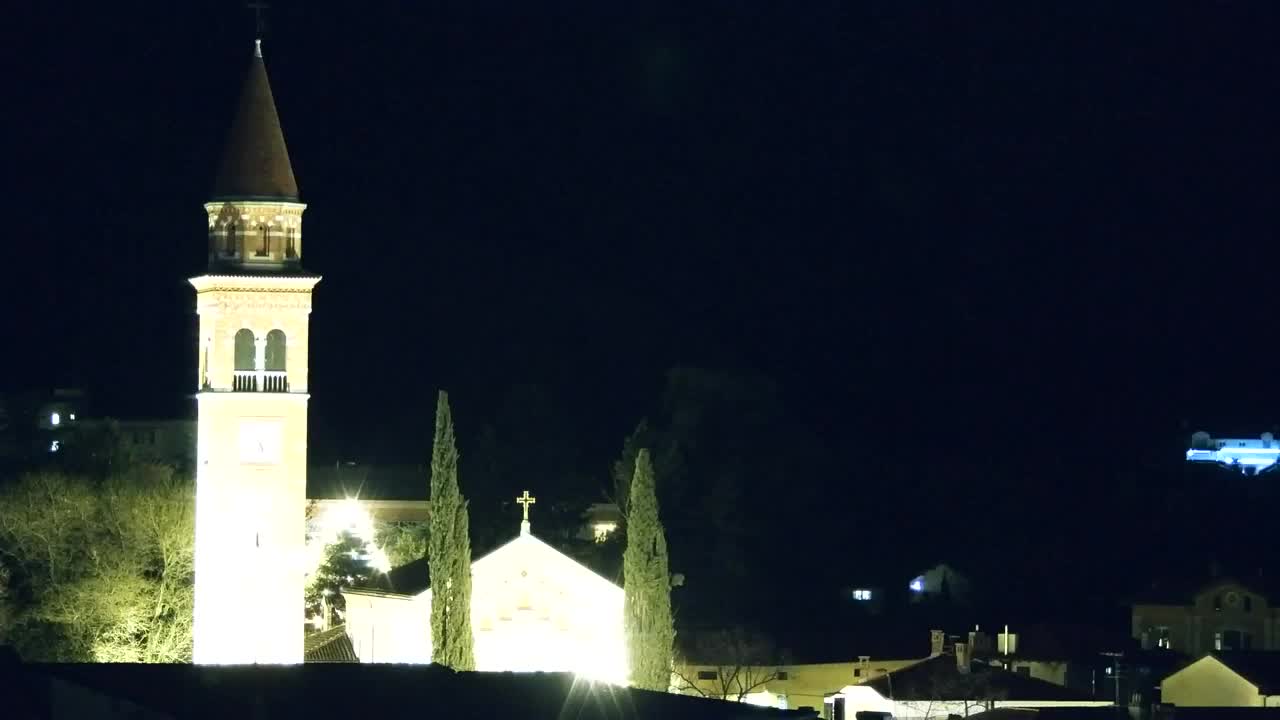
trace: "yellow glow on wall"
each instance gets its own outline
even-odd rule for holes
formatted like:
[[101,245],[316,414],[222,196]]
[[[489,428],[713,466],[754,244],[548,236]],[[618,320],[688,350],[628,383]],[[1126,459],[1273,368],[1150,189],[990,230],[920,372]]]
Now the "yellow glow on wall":
[[268,494],[242,491],[234,495],[227,490],[227,483],[202,472],[197,478],[195,569],[196,573],[193,626],[193,661],[197,664],[293,664],[302,662],[301,636],[302,602],[300,578],[291,577],[290,568],[299,570],[297,560],[289,557],[289,546],[270,542],[272,513],[277,509]]

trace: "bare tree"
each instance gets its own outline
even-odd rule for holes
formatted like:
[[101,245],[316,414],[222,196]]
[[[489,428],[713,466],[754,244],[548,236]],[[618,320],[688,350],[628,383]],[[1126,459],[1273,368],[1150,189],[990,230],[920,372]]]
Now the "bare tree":
[[0,631],[34,660],[122,662],[186,662],[190,660],[194,545],[194,484],[162,466],[135,466],[102,481],[82,476],[46,473],[27,476],[0,494],[0,561],[12,583],[5,595],[5,626]]
[[673,687],[677,692],[700,695],[704,697],[741,702],[753,693],[766,689],[768,683],[783,679],[785,671],[785,659],[767,636],[741,627],[697,634],[687,656],[680,659],[675,666]]

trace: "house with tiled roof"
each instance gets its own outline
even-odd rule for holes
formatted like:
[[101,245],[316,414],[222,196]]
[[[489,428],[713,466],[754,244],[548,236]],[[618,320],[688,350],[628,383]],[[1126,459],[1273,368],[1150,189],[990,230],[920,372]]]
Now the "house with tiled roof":
[[304,663],[354,663],[359,661],[349,638],[346,633],[345,625],[339,625],[324,631],[312,633],[304,637]]
[[825,697],[825,718],[854,718],[859,713],[889,713],[891,717],[944,718],[953,715],[967,716],[979,711],[1007,707],[1026,708],[1049,707],[1107,707],[1112,703],[1066,687],[974,661],[966,643],[956,643],[952,652],[935,654],[928,658],[861,683],[847,686]]
[[1161,684],[1161,704],[1181,707],[1259,707],[1280,706],[1280,652],[1216,652],[1205,655],[1166,677]]

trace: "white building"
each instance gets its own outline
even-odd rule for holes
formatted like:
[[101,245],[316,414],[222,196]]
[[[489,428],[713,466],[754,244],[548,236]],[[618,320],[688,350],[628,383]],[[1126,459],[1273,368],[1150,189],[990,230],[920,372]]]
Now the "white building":
[[1280,460],[1280,442],[1270,432],[1264,433],[1258,438],[1212,438],[1207,432],[1197,432],[1192,435],[1190,447],[1186,452],[1187,462],[1212,463],[1239,470],[1246,474],[1257,474],[1269,469]]
[[[628,678],[627,657],[623,626],[624,590],[534,536],[525,520],[517,537],[473,563],[471,615],[475,640],[476,670],[569,672],[621,684]],[[378,586],[344,589],[347,634],[361,663],[429,663],[431,659],[429,568],[425,559],[395,569],[377,582]]]

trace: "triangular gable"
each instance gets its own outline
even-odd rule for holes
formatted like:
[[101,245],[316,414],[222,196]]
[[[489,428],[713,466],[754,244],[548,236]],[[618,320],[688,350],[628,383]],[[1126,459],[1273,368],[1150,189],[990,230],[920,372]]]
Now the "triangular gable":
[[519,536],[471,563],[473,576],[479,571],[486,569],[508,552],[517,552],[525,549],[543,556],[559,570],[588,584],[598,586],[605,592],[614,591],[619,593],[623,592],[622,587],[614,583],[533,535],[529,534]]
[[1192,661],[1181,668],[1165,677],[1162,681],[1162,685],[1171,681],[1175,681],[1185,673],[1203,670],[1205,665],[1212,665],[1229,672],[1238,677],[1243,681],[1258,688],[1257,682],[1250,679],[1215,654],[1209,653],[1196,660]]
[[[621,587],[531,534],[519,535],[472,562],[473,576],[501,559],[509,553],[522,551],[539,553],[560,572],[576,578],[590,586],[599,586],[602,592],[623,592]],[[429,576],[426,557],[392,570],[387,576],[373,580],[370,586],[343,588],[343,593],[386,596],[397,596],[407,598],[430,598]]]

